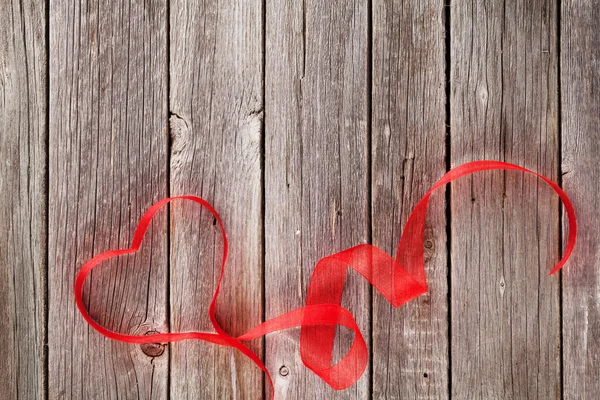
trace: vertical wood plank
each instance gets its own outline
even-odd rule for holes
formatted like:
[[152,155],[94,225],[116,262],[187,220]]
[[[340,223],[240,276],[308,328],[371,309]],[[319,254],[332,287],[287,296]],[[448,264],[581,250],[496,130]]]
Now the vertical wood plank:
[[46,203],[47,189],[46,185],[47,91],[47,60],[45,40],[46,32],[46,2],[26,1],[5,1],[0,8],[0,215],[0,339],[0,351],[3,361],[3,367],[0,372],[0,385],[3,398],[43,398],[45,394],[44,382],[45,356],[44,338],[45,334],[46,236]]
[[[393,255],[396,251],[403,227],[416,203],[445,171],[445,87],[444,2],[438,0],[409,4],[393,0],[374,0],[373,7],[372,178],[372,208],[373,244]],[[376,292],[373,297],[373,399],[430,398],[448,398],[448,352],[447,263],[444,194],[433,197],[428,214],[426,232],[426,263],[429,292],[396,310]]]
[[[600,185],[598,179],[600,164],[598,157],[600,153],[600,95],[598,89],[600,85],[600,33],[597,26],[600,16],[600,4],[596,1],[575,2],[571,1],[561,1],[561,37],[562,149],[562,183],[573,200],[578,218],[578,242],[572,260],[563,271],[563,345],[564,395],[565,399],[596,399],[600,390],[598,373],[600,366],[600,270],[598,258],[600,238],[598,203]],[[567,222],[565,218],[563,238],[568,236]]]
[[[262,221],[261,128],[263,115],[262,80],[262,2],[250,0],[230,0],[210,2],[191,0],[172,0],[171,5],[170,59],[171,163],[171,187],[173,195],[190,194],[201,196],[214,205],[223,219],[230,244],[227,271],[217,305],[217,319],[228,333],[238,335],[260,323],[262,318]],[[222,246],[220,234],[212,219],[195,204],[173,203],[171,223],[171,326],[173,331],[198,330],[212,330],[207,314],[220,268]],[[229,398],[261,398],[263,391],[263,373],[237,351],[205,343],[183,342],[172,345],[171,397],[175,399],[186,398],[218,399]],[[258,354],[262,354],[262,342],[259,338],[249,346]]]
[[[533,177],[511,172],[479,173],[451,185],[451,352],[452,394],[458,398],[560,398],[560,342],[559,279],[546,276],[559,257],[558,234],[558,199],[546,185]],[[557,26],[557,6],[554,0],[530,1],[513,0],[493,3],[478,1],[453,3],[451,14],[451,166],[475,159],[497,159],[522,165],[556,180],[558,167]]]
[[[266,319],[304,305],[307,286],[315,264],[320,258],[360,243],[365,243],[369,240],[368,167],[368,3],[364,1],[323,2],[318,1],[283,2],[268,0],[266,13],[265,154],[265,253]],[[358,383],[345,391],[335,392],[302,364],[299,354],[298,330],[270,334],[266,340],[266,362],[275,382],[277,398],[347,398],[360,399],[369,397],[369,374],[367,370]],[[369,340],[370,297],[368,284],[352,271],[348,276],[342,304],[353,312],[365,338]],[[338,358],[345,354],[352,336],[347,332],[338,332],[340,339],[334,353]]]
[[[50,2],[49,248],[49,398],[74,399],[102,398],[163,399],[167,396],[167,350],[160,357],[149,357],[139,346],[109,341],[89,328],[76,310],[73,299],[74,276],[83,263],[92,256],[112,248],[128,247],[139,218],[150,205],[167,194],[167,66],[166,3],[161,0],[135,0],[122,2],[57,0]],[[150,330],[166,332],[167,218],[165,212],[156,217],[138,254],[112,260],[93,272],[84,290],[84,298],[93,317],[108,328],[125,333],[142,334]]]

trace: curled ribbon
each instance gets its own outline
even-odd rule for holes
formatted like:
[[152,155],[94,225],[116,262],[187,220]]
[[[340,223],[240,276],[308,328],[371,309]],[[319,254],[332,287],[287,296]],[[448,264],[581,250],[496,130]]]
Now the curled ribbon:
[[[433,191],[461,177],[485,170],[513,170],[533,174],[547,183],[558,195],[564,205],[569,224],[569,234],[563,257],[549,274],[554,274],[562,268],[572,253],[576,239],[576,217],[572,203],[567,195],[556,183],[541,175],[516,165],[495,161],[477,161],[461,165],[447,172],[427,193],[419,202],[411,214],[403,231],[395,259],[377,247],[367,244],[362,244],[323,258],[317,263],[310,281],[305,306],[289,312],[260,324],[241,336],[232,337],[223,330],[216,320],[216,302],[224,275],[228,244],[223,224],[217,212],[207,201],[195,196],[181,196],[166,198],[152,205],[142,217],[135,231],[130,248],[104,252],[87,261],[76,276],[74,289],[76,305],[87,323],[106,338],[129,343],[163,343],[194,339],[234,348],[249,358],[266,374],[274,397],[274,386],[266,367],[258,356],[242,343],[284,329],[300,327],[300,352],[304,364],[335,390],[346,389],[357,381],[363,373],[368,363],[368,350],[363,337],[350,311],[340,306],[342,292],[348,267],[354,269],[379,291],[395,308],[427,292],[424,259],[424,237],[426,213],[429,200]],[[215,218],[221,231],[223,239],[223,254],[219,279],[210,305],[208,314],[215,332],[193,332],[161,333],[149,335],[128,335],[112,331],[97,323],[89,314],[83,302],[82,293],[85,279],[94,267],[107,259],[137,252],[147,229],[154,215],[168,203],[178,199],[193,201],[206,208]],[[331,365],[335,332],[338,325],[351,329],[355,335],[349,351],[336,365]]]

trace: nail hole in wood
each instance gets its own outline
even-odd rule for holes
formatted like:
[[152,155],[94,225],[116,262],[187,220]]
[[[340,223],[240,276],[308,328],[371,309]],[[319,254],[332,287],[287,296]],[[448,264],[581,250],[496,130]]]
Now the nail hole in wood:
[[289,374],[289,370],[286,366],[282,366],[279,370],[279,374],[284,377],[288,376]]

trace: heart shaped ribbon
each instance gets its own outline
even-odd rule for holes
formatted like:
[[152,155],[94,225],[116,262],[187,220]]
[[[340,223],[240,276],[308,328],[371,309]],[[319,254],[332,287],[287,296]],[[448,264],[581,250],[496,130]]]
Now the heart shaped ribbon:
[[[497,161],[477,161],[464,164],[450,170],[430,189],[413,210],[403,231],[395,259],[377,247],[367,244],[362,244],[323,258],[316,265],[309,284],[306,305],[260,324],[241,336],[233,337],[226,333],[218,323],[216,317],[216,302],[225,270],[228,247],[224,226],[216,210],[204,199],[194,196],[181,196],[166,198],[152,205],[142,217],[135,231],[130,248],[108,251],[95,256],[84,264],[76,276],[74,290],[76,304],[86,322],[102,335],[114,340],[130,343],[161,343],[195,339],[237,349],[252,360],[266,374],[274,397],[274,387],[269,373],[260,358],[241,342],[254,339],[272,332],[300,326],[300,352],[304,364],[334,389],[339,390],[346,389],[358,380],[368,364],[368,352],[366,344],[352,314],[340,305],[346,274],[349,267],[355,270],[377,289],[395,308],[428,291],[424,263],[424,242],[426,211],[432,192],[450,182],[467,175],[486,170],[514,170],[532,174],[545,181],[558,195],[564,205],[569,224],[569,234],[563,257],[551,271],[550,276],[562,268],[572,253],[576,239],[576,218],[573,206],[568,196],[556,183],[541,175],[516,165]],[[147,335],[128,335],[112,331],[97,323],[89,314],[84,304],[82,294],[85,280],[93,268],[107,259],[137,252],[147,229],[153,217],[162,207],[174,200],[186,200],[196,202],[208,210],[215,218],[221,231],[223,239],[223,254],[219,279],[210,305],[208,314],[215,332],[192,332],[162,333]],[[331,365],[335,332],[338,325],[351,329],[355,336],[349,351],[336,365]]]

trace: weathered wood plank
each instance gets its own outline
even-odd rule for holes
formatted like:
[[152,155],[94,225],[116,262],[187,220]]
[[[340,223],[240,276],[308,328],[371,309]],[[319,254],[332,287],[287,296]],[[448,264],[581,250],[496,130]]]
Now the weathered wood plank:
[[[138,346],[109,341],[89,328],[75,309],[72,287],[76,271],[93,255],[112,248],[129,246],[133,232],[141,215],[154,202],[167,195],[167,61],[166,2],[161,0],[121,2],[59,0],[50,3],[50,54],[49,229],[49,399],[127,398],[146,399],[167,397],[168,351],[159,357],[148,357]],[[149,330],[166,331],[167,221],[165,212],[155,218],[140,253],[108,262],[90,277],[84,292],[92,316],[109,328],[122,332],[140,334]]]
[[[400,1],[375,0],[373,4],[372,176],[372,204],[373,244],[393,255],[396,251],[403,227],[416,203],[445,171],[445,89],[444,2],[438,0],[406,5]],[[374,294],[373,302],[373,398],[378,399],[448,398],[448,355],[447,262],[445,220],[445,199],[443,193],[433,198],[428,212],[426,246],[429,293],[396,310],[380,295]]]
[[[533,177],[511,172],[478,173],[451,186],[451,351],[452,395],[458,398],[560,398],[560,338],[559,279],[546,275],[558,259],[558,199],[546,185]],[[525,166],[556,180],[558,171],[557,10],[556,1],[510,1],[503,3],[478,1],[452,4],[451,16],[451,166],[475,159],[499,159]]]
[[[360,243],[365,243],[369,240],[368,157],[368,12],[366,1],[324,2],[320,1],[284,2],[269,0],[267,4],[266,68],[265,173],[265,248],[266,319],[304,305],[307,286],[315,264],[322,257]],[[268,336],[266,340],[266,363],[274,378],[277,398],[367,398],[369,394],[369,371],[365,373],[358,383],[345,391],[335,392],[302,364],[299,354],[298,331],[286,331]],[[368,284],[352,271],[347,278],[342,304],[353,312],[365,338],[369,340],[370,297]],[[346,332],[339,332],[340,340],[334,352],[339,357],[345,353],[352,336]]]
[[[600,368],[600,265],[598,256],[600,249],[600,236],[598,202],[600,190],[600,143],[599,139],[600,127],[600,32],[597,27],[600,16],[600,5],[598,1],[587,1],[581,2],[561,1],[561,53],[562,133],[562,183],[573,200],[578,217],[578,242],[572,259],[563,271],[563,349],[564,399],[596,399],[600,390],[598,375]],[[565,218],[563,238],[568,236],[567,222]]]
[[[172,0],[171,5],[170,59],[171,89],[170,97],[171,125],[171,194],[193,194],[203,197],[214,205],[223,219],[230,244],[226,276],[217,305],[218,321],[229,334],[240,334],[262,321],[262,190],[261,186],[262,64],[262,3],[253,0],[208,2],[189,0]],[[192,330],[212,330],[207,314],[220,268],[222,245],[220,234],[212,219],[195,204],[177,203],[172,206],[171,233],[171,328],[175,331]],[[188,398],[216,399],[231,398],[261,398],[263,390],[263,373],[237,351],[208,344],[184,342],[172,345],[171,397],[175,399]],[[262,340],[257,340],[250,346],[257,354],[262,354]]]
[[1,397],[14,399],[23,398],[29,399],[44,398],[45,323],[46,235],[46,180],[47,90],[45,34],[46,24],[45,14],[46,6],[44,2],[28,1],[5,1],[0,8],[0,246],[0,339],[0,351],[3,361],[0,377]]

